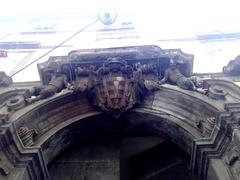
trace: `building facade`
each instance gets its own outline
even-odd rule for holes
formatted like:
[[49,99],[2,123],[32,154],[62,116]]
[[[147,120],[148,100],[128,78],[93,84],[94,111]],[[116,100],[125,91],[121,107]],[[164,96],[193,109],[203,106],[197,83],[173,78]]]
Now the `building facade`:
[[[142,146],[145,152],[148,142],[153,142],[152,137],[159,137],[155,144],[161,143],[162,139],[173,144],[185,153],[189,158],[187,167],[191,175],[199,179],[216,180],[240,180],[240,131],[239,127],[240,121],[240,91],[238,86],[231,81],[227,74],[210,75],[202,77],[198,76],[192,77],[193,55],[187,54],[178,49],[162,49],[156,46],[134,46],[128,47],[71,51],[67,56],[50,57],[48,61],[38,65],[41,83],[21,83],[0,87],[0,126],[0,179],[7,180],[37,180],[54,179],[54,172],[61,172],[61,170],[51,170],[59,155],[65,152],[69,148],[74,149],[74,145],[90,137],[105,134],[104,138],[120,134],[127,137],[140,134],[151,135],[150,139],[142,140]],[[121,165],[123,157],[118,153],[108,166],[101,164],[91,171],[83,170],[75,171],[65,176],[71,179],[127,179],[121,174],[124,169]],[[135,141],[129,144],[121,145],[121,149],[131,147],[127,152],[140,150]],[[134,179],[154,179],[154,174],[143,177],[139,169],[135,174]],[[104,146],[106,151],[118,145],[119,137]],[[167,161],[161,148],[153,155],[157,158],[162,157]],[[164,172],[165,165],[160,163],[161,168],[159,172]],[[71,169],[65,164],[62,168],[63,172],[65,167]],[[180,166],[184,175],[184,166]],[[93,140],[94,148],[98,148]],[[172,144],[164,146],[171,148]],[[98,161],[91,161],[94,165]]]

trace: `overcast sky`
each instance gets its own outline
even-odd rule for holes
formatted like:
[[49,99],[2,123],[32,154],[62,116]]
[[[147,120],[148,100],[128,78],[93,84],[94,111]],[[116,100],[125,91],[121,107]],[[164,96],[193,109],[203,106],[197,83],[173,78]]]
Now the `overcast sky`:
[[[26,19],[29,17],[48,17],[54,15],[67,16],[69,15],[97,17],[99,10],[103,7],[109,6],[115,8],[118,14],[118,17],[115,24],[122,23],[122,15],[129,22],[133,23],[137,33],[142,37],[146,39],[159,40],[179,38],[193,38],[196,34],[218,32],[223,34],[229,31],[235,31],[240,32],[240,22],[239,24],[240,15],[239,10],[240,4],[240,0],[130,0],[69,0],[65,1],[55,0],[1,0],[0,23],[0,36],[8,35],[4,40],[12,40],[16,41],[18,36],[10,35],[9,32],[13,32],[17,35],[16,26],[25,26],[33,29],[34,25],[26,21],[26,23],[18,22],[10,22],[16,27],[6,26],[6,19],[11,16],[11,20]],[[165,42],[160,41],[159,46],[163,48],[181,48],[184,52],[195,54],[195,61],[194,72],[217,72],[221,71],[222,67],[228,61],[240,53],[239,48],[240,41],[229,42],[225,41],[221,41],[210,44],[206,44],[197,42]],[[9,65],[5,62],[12,63],[22,60],[19,55],[9,54],[8,62],[2,60],[1,69],[7,71],[13,69],[14,65]],[[83,21],[83,18],[73,26],[80,26],[76,28],[70,25],[73,32],[85,26],[88,22]],[[23,71],[27,73],[15,78],[22,81],[29,80],[23,78],[28,77],[27,72],[31,67]],[[40,51],[30,58],[34,60],[44,52]],[[80,41],[75,42],[81,42],[85,47],[87,41],[85,43],[82,36]],[[36,71],[36,66],[35,64],[33,70],[29,70],[29,74]],[[65,28],[59,25],[57,31]],[[62,39],[58,38],[60,42],[64,40],[63,36]],[[94,26],[95,30],[99,27]],[[122,44],[126,45],[125,40]],[[114,41],[112,44],[118,44]],[[54,51],[55,54],[60,53]],[[101,43],[105,45],[107,43]],[[90,19],[89,21],[94,21]]]
[[[91,13],[103,6],[109,5],[113,6],[121,11],[125,11],[145,14],[146,15],[150,14],[153,15],[153,14],[157,15],[158,13],[176,17],[177,16],[185,17],[189,19],[199,17],[234,17],[239,16],[239,0],[167,0],[169,1],[163,0],[130,0],[132,1],[126,0],[72,0],[63,1],[55,0],[9,0],[5,1],[1,1],[1,9],[0,14],[1,16],[24,15],[52,14],[59,13],[74,13],[85,14],[89,11]],[[188,17],[190,13],[192,16]]]
[[238,23],[240,16],[239,10],[240,2],[239,0],[166,0],[130,0],[76,0],[69,0],[65,1],[53,0],[9,0],[5,1],[1,1],[1,6],[0,17],[4,17],[15,16],[15,18],[26,16],[32,17],[33,16],[66,15],[76,14],[82,16],[97,16],[98,10],[102,7],[107,6],[111,6],[115,8],[119,14],[126,14],[130,13],[134,14],[137,19],[137,24],[148,27],[157,27],[169,26],[170,29],[172,24],[178,24],[181,26],[186,26],[191,29],[200,28],[208,30],[208,29],[212,30],[213,28],[226,30],[230,27],[234,29],[240,29],[240,24]]

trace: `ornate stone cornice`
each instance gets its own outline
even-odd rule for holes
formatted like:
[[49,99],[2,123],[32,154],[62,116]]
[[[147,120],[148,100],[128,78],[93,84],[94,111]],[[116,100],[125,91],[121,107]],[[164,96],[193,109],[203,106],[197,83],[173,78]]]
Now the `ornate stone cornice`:
[[[48,163],[71,144],[94,133],[100,133],[106,131],[120,131],[124,132],[131,131],[144,131],[157,134],[175,143],[187,152],[191,157],[191,168],[193,173],[197,174],[203,179],[207,179],[211,161],[218,159],[222,166],[227,168],[227,177],[235,180],[238,174],[238,151],[234,152],[239,142],[240,108],[240,92],[238,87],[229,81],[214,79],[203,80],[203,88],[207,90],[206,93],[200,93],[195,89],[187,90],[170,83],[160,85],[160,81],[169,65],[171,57],[177,55],[184,60],[179,73],[185,81],[193,83],[193,81],[182,75],[190,75],[193,56],[184,53],[179,50],[163,50],[155,46],[145,46],[143,47],[135,47],[100,49],[94,55],[92,50],[71,51],[67,57],[53,57],[38,66],[44,84],[50,84],[39,88],[53,89],[54,93],[49,96],[30,103],[26,100],[36,98],[28,94],[31,89],[27,84],[20,87],[12,86],[0,89],[0,158],[5,165],[0,167],[0,178],[13,180],[24,171],[28,172],[18,179],[28,178],[33,179],[48,179]],[[61,74],[50,75],[51,65],[60,61]],[[69,87],[59,92],[55,86],[59,82]],[[68,85],[65,81],[66,76],[71,79]],[[107,60],[105,56],[116,55]],[[94,61],[88,60],[94,57]]]

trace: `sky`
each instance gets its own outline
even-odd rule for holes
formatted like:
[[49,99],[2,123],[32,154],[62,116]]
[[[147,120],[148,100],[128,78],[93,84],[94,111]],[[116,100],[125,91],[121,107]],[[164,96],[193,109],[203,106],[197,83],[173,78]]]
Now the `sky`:
[[238,22],[240,18],[239,7],[240,2],[237,0],[167,0],[130,0],[132,1],[126,0],[75,0],[62,1],[56,0],[20,0],[22,1],[14,0],[1,1],[1,7],[0,17],[13,17],[16,19],[25,17],[60,15],[67,16],[71,15],[90,16],[97,16],[99,9],[105,6],[110,6],[115,8],[119,14],[134,14],[134,21],[136,26],[143,27],[149,27],[159,29],[166,29],[172,32],[172,28],[191,29],[201,29],[201,31],[206,31],[214,29],[220,29],[224,30],[233,29],[239,30],[240,26]]
[[116,7],[118,10],[123,11],[133,12],[138,14],[140,13],[143,15],[164,14],[168,16],[177,17],[181,16],[190,19],[200,17],[198,18],[207,17],[234,17],[237,15],[239,18],[238,7],[239,3],[238,0],[167,0],[169,1],[161,0],[130,0],[132,1],[124,0],[87,0],[89,1],[81,0],[70,0],[66,1],[52,0],[20,0],[22,1],[14,0],[10,0],[6,1],[2,1],[1,4],[1,9],[0,16],[31,15],[45,14],[66,13],[74,13],[85,14],[94,12],[98,9],[104,6],[108,5]]
[[[223,41],[215,42],[197,42],[193,40],[184,42],[180,42],[173,39],[194,39],[197,34],[212,33],[240,32],[240,25],[239,0],[163,0],[130,0],[87,0],[70,0],[66,1],[48,0],[10,0],[1,2],[0,21],[0,38],[7,36],[7,38],[0,39],[0,41],[29,40],[41,40],[44,45],[55,45],[61,42],[70,35],[83,27],[91,21],[98,18],[98,13],[101,8],[106,6],[114,8],[118,14],[115,26],[124,22],[132,22],[136,30],[136,33],[141,37],[141,41],[134,40],[134,42],[128,41],[99,42],[95,42],[97,34],[89,35],[88,38],[80,35],[77,39],[73,40],[74,48],[105,46],[109,46],[130,44],[153,43],[158,45],[163,48],[180,48],[185,52],[195,54],[195,59],[194,72],[198,73],[219,72],[225,64],[239,54],[240,40]],[[29,22],[29,18],[39,17],[44,18],[54,17],[52,16],[70,17],[68,16],[79,16],[83,17],[81,20],[67,23],[58,23],[58,29],[69,31],[69,33],[49,37],[31,36],[25,37],[22,40],[18,33],[24,30],[28,30],[35,26],[36,27],[38,22]],[[47,51],[41,50],[34,53],[9,54],[8,63],[0,62],[0,70],[6,70],[9,74],[15,67],[19,61],[27,57],[28,62],[37,58]],[[31,80],[27,74],[31,74],[33,70],[36,71],[36,64],[32,70],[25,70],[26,73],[13,78],[17,81]],[[56,51],[49,55],[64,55],[72,49],[64,48]],[[103,26],[100,23],[88,29],[94,31]],[[6,28],[6,20],[14,20],[14,24],[10,23]],[[39,80],[36,74],[32,80]],[[82,20],[86,17],[85,21]]]
[[12,17],[19,18],[23,16],[27,16],[29,17],[34,16],[65,15],[67,16],[72,14],[76,14],[84,16],[97,16],[97,13],[101,7],[108,6],[115,7],[119,14],[129,13],[133,13],[138,21],[136,22],[140,26],[162,28],[162,26],[169,26],[170,29],[173,24],[180,26],[193,27],[201,28],[206,31],[209,29],[217,28],[228,29],[228,27],[237,26],[239,17],[240,19],[239,6],[240,2],[237,0],[167,0],[130,0],[132,1],[126,0],[73,0],[64,1],[54,0],[20,0],[22,1],[14,0],[1,1],[1,7],[0,17]]

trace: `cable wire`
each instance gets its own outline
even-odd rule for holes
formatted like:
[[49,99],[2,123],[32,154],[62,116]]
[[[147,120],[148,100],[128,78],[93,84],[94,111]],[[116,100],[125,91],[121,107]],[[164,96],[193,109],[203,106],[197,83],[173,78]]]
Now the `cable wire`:
[[91,26],[97,22],[98,22],[99,19],[97,19],[95,20],[86,26],[75,33],[63,41],[63,42],[56,46],[51,49],[36,59],[32,62],[25,66],[21,69],[12,74],[10,77],[12,77],[28,67],[39,60],[47,55],[56,49],[60,47],[68,41],[73,38],[80,33]]

